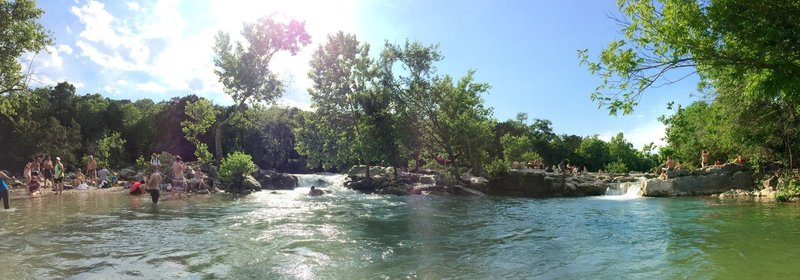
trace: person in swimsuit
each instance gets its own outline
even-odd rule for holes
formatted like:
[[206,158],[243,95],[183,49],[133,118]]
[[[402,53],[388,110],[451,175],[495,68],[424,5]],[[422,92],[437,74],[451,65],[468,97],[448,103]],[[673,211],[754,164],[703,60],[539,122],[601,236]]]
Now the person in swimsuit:
[[33,165],[34,160],[30,160],[25,166],[23,170],[23,176],[25,180],[25,181],[26,186],[29,182],[30,184],[31,176],[31,172]]
[[701,167],[704,168],[708,166],[708,162],[709,152],[706,150],[702,150],[701,155]]
[[54,168],[55,188],[58,195],[61,195],[63,190],[64,168],[64,167],[60,159],[60,157],[56,157],[56,162]]
[[172,166],[173,181],[172,198],[177,195],[179,199],[180,198],[185,189],[184,175],[185,165],[182,161],[180,155],[176,156]]
[[10,182],[15,179],[14,177],[10,177],[5,173],[6,172],[0,171],[0,200],[3,200],[3,205],[4,209],[8,209],[10,208],[9,201],[9,189],[7,181],[8,182]]
[[97,172],[96,167],[97,169],[97,164],[95,160],[92,155],[88,155],[87,161],[87,165],[86,169],[87,171],[86,175],[90,181],[92,185],[94,185],[98,182],[96,182],[97,178]]
[[155,169],[148,179],[146,185],[147,190],[149,191],[152,200],[154,204],[157,204],[160,194],[160,186],[162,181],[162,177],[158,169]]
[[85,176],[80,168],[79,167],[76,171],[76,173],[74,178],[72,181],[73,187],[76,188],[81,184],[85,182]]
[[54,169],[52,159],[51,161],[50,155],[46,155],[44,160],[43,167],[43,176],[44,174],[45,183],[49,182],[51,187],[55,187],[54,173]]

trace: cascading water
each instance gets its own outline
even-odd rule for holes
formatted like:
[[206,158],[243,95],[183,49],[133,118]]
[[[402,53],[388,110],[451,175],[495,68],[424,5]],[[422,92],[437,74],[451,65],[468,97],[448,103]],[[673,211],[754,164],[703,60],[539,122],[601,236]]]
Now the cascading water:
[[303,190],[307,192],[312,185],[318,188],[326,189],[334,191],[341,191],[346,190],[344,183],[348,176],[344,174],[324,173],[317,173],[315,174],[292,174],[298,178],[298,185],[297,189]]
[[619,183],[607,188],[604,198],[613,199],[631,199],[643,197],[643,188],[646,181],[643,177],[634,182],[627,182]]

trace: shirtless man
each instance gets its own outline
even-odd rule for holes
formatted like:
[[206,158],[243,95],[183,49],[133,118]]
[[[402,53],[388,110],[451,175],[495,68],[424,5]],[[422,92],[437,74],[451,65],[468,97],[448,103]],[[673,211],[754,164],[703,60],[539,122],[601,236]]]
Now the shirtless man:
[[676,167],[677,164],[675,160],[670,156],[669,155],[663,169],[662,170],[662,179],[667,179],[667,172],[669,171],[673,171]]
[[97,172],[96,167],[97,169],[97,164],[95,160],[92,155],[88,155],[86,171],[86,175],[93,186],[94,185],[98,182],[96,182],[97,176]]
[[708,166],[708,160],[709,154],[707,150],[702,150],[701,155],[701,167],[704,168]]
[[157,204],[160,194],[160,186],[162,181],[162,177],[158,169],[155,169],[148,179],[146,183],[146,187],[150,194],[154,204]]
[[50,155],[46,155],[44,160],[43,167],[43,173],[45,180],[45,182],[50,182],[50,187],[55,187],[54,170],[53,162],[52,161],[50,157]]
[[205,184],[204,177],[205,179],[205,177],[203,173],[201,171],[199,167],[197,167],[194,172],[193,175],[195,182],[196,180],[197,187],[197,191],[199,192],[203,191],[208,192],[207,188],[209,187]]
[[176,156],[172,166],[172,175],[173,173],[172,184],[173,187],[172,192],[172,198],[177,195],[179,199],[186,188],[185,186],[184,175],[185,165],[182,161],[180,155]]

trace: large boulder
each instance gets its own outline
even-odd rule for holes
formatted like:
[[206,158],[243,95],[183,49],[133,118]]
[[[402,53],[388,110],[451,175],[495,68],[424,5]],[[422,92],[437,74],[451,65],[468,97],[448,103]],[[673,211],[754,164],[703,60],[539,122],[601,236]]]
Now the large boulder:
[[264,189],[275,189],[290,190],[296,188],[298,185],[298,180],[296,176],[284,173],[279,173],[274,171],[268,170],[262,170],[260,169],[255,173],[255,177]]
[[243,185],[243,189],[248,190],[261,190],[261,185],[254,177],[250,175],[246,175],[244,178]]
[[[374,177],[378,176],[386,178],[390,178],[394,176],[394,168],[392,167],[374,166],[370,166],[369,170],[370,172],[370,177]],[[367,170],[365,165],[356,165],[351,167],[351,168],[348,172],[348,177],[355,179],[366,178],[366,170]]]
[[741,166],[737,164],[730,164],[715,168],[711,168],[706,175],[701,175],[685,176],[663,180],[659,178],[648,179],[643,189],[643,196],[685,196],[700,195],[719,194],[734,189],[740,189],[745,190],[753,188],[752,176],[746,167]]
[[118,175],[118,180],[122,181],[126,181],[137,180],[137,172],[134,170],[130,168],[124,168],[119,171],[117,175]]
[[509,173],[490,179],[487,185],[483,187],[476,187],[475,189],[491,195],[502,195],[532,197],[570,197],[600,195],[604,194],[609,184],[593,177],[585,176],[572,176],[550,173],[528,172],[509,172]]

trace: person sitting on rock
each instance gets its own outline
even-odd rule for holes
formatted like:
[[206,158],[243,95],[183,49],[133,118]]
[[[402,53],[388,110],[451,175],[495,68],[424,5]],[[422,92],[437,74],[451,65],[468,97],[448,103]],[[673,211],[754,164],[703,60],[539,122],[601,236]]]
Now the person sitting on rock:
[[562,160],[558,165],[558,170],[562,173],[566,173],[566,167],[567,169],[565,162]]
[[320,196],[324,194],[324,191],[318,189],[317,190],[315,186],[311,186],[311,188],[308,195],[311,196]]
[[748,160],[740,155],[738,155],[734,162],[740,164],[745,164],[747,161]]
[[34,170],[31,174],[31,179],[29,183],[28,184],[28,194],[34,196],[39,194],[39,190],[41,186],[39,175],[39,173],[35,171]]
[[722,165],[723,164],[720,158],[717,158],[715,162],[715,165],[718,166]]

